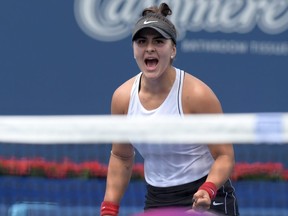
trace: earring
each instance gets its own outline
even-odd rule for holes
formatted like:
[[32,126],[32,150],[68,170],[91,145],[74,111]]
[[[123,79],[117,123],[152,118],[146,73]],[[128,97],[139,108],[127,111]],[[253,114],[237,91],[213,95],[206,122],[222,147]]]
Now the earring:
[[171,59],[175,58],[173,57],[175,56],[171,56]]

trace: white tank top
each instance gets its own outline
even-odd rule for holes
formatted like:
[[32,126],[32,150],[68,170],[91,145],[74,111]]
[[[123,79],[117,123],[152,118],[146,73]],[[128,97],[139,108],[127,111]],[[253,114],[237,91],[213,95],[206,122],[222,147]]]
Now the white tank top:
[[[148,184],[158,187],[166,187],[184,184],[197,180],[208,174],[214,160],[211,155],[207,146],[208,145],[186,144],[158,144],[136,143],[132,143],[133,145],[142,156],[144,160],[144,169],[145,179]],[[151,118],[161,115],[176,115],[183,116],[182,103],[181,99],[184,76],[184,72],[176,68],[176,78],[170,92],[165,100],[158,108],[151,110],[146,110],[141,104],[138,93],[139,89],[139,83],[141,79],[141,72],[137,75],[133,86],[131,92],[128,112],[128,116],[137,116],[141,115]]]

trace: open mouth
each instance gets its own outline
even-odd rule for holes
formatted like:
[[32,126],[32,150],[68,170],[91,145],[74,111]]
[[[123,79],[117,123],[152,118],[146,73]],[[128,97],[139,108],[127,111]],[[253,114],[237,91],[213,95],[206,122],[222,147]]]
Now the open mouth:
[[159,61],[158,59],[154,58],[147,58],[146,60],[145,58],[145,63],[148,68],[152,69],[156,67]]

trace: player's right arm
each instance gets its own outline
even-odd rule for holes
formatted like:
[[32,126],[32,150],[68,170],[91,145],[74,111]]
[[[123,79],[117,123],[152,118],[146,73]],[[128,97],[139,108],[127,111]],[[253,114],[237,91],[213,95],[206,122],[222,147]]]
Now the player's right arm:
[[[112,143],[112,148],[108,168],[106,187],[104,202],[114,204],[119,206],[121,200],[129,183],[132,174],[132,170],[134,162],[134,150],[133,146],[129,143]],[[129,102],[131,85],[130,86],[131,81],[128,81],[117,89],[114,93],[112,98],[111,109],[111,113],[114,115],[123,115],[127,114]],[[106,216],[115,214],[102,214]]]

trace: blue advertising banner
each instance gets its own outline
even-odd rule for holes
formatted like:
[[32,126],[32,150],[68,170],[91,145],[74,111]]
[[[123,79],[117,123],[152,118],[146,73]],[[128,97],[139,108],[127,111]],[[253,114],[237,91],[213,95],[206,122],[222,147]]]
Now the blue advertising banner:
[[[163,2],[154,0],[78,0],[72,1],[46,0],[10,0],[0,2],[0,24],[1,28],[0,43],[0,115],[99,114],[109,114],[111,97],[115,89],[123,82],[139,72],[132,54],[131,31],[143,8]],[[186,0],[167,0],[173,11],[171,19],[176,24],[179,34],[175,66],[180,68],[200,78],[213,89],[221,101],[225,113],[246,112],[286,112],[288,108],[288,2],[284,0]]]
[[[173,12],[171,19],[178,29],[177,55],[173,65],[199,78],[209,85],[220,99],[225,113],[274,112],[288,112],[288,0],[117,0],[1,0],[0,5],[0,115],[98,115],[110,113],[110,102],[114,90],[126,80],[140,72],[133,57],[131,37],[132,29],[142,10],[146,7],[164,2],[168,3]],[[73,145],[51,145],[49,151],[46,145],[23,145],[1,143],[0,148],[1,156],[19,158],[40,156],[50,160],[60,160],[65,156],[73,161],[96,160],[108,162],[111,148],[107,145],[81,145],[82,152]],[[254,183],[249,189],[246,182],[238,183],[241,214],[245,215],[245,210],[255,207],[251,216],[261,211],[270,214],[267,207],[275,207],[273,214],[287,215],[284,183],[275,189],[276,181],[270,183],[269,187],[264,183],[256,184],[268,194],[266,189],[283,192],[277,194],[279,199],[273,199],[277,204],[273,205],[269,196],[258,206],[246,197],[251,197],[258,202],[249,192],[255,191]],[[48,196],[44,193],[31,193],[33,187],[24,188],[27,194],[14,192],[26,181],[36,182],[36,180],[25,178],[13,180],[9,177],[2,177],[2,185],[6,189],[0,198],[0,214],[6,215],[12,203],[25,200],[31,201],[27,195],[40,195],[40,201],[49,201],[58,202],[55,198],[74,198],[79,201],[78,192],[74,192],[77,197],[60,192],[62,196],[54,195]],[[235,148],[236,161],[257,162],[281,161],[287,167],[287,145],[263,145],[260,152],[258,145],[240,145]],[[92,190],[89,180],[84,184],[80,181],[81,187],[75,187],[76,180],[71,180],[72,186],[67,184],[68,192],[80,189],[87,184],[87,189],[96,205],[91,208],[83,204],[82,214],[85,210],[94,215],[98,211],[103,195],[102,191],[104,183],[94,182]],[[129,199],[135,202],[135,187],[128,194]],[[143,161],[138,153],[136,160]],[[274,129],[279,130],[277,121]],[[262,124],[267,119],[260,119]],[[140,185],[136,185],[138,193]]]

